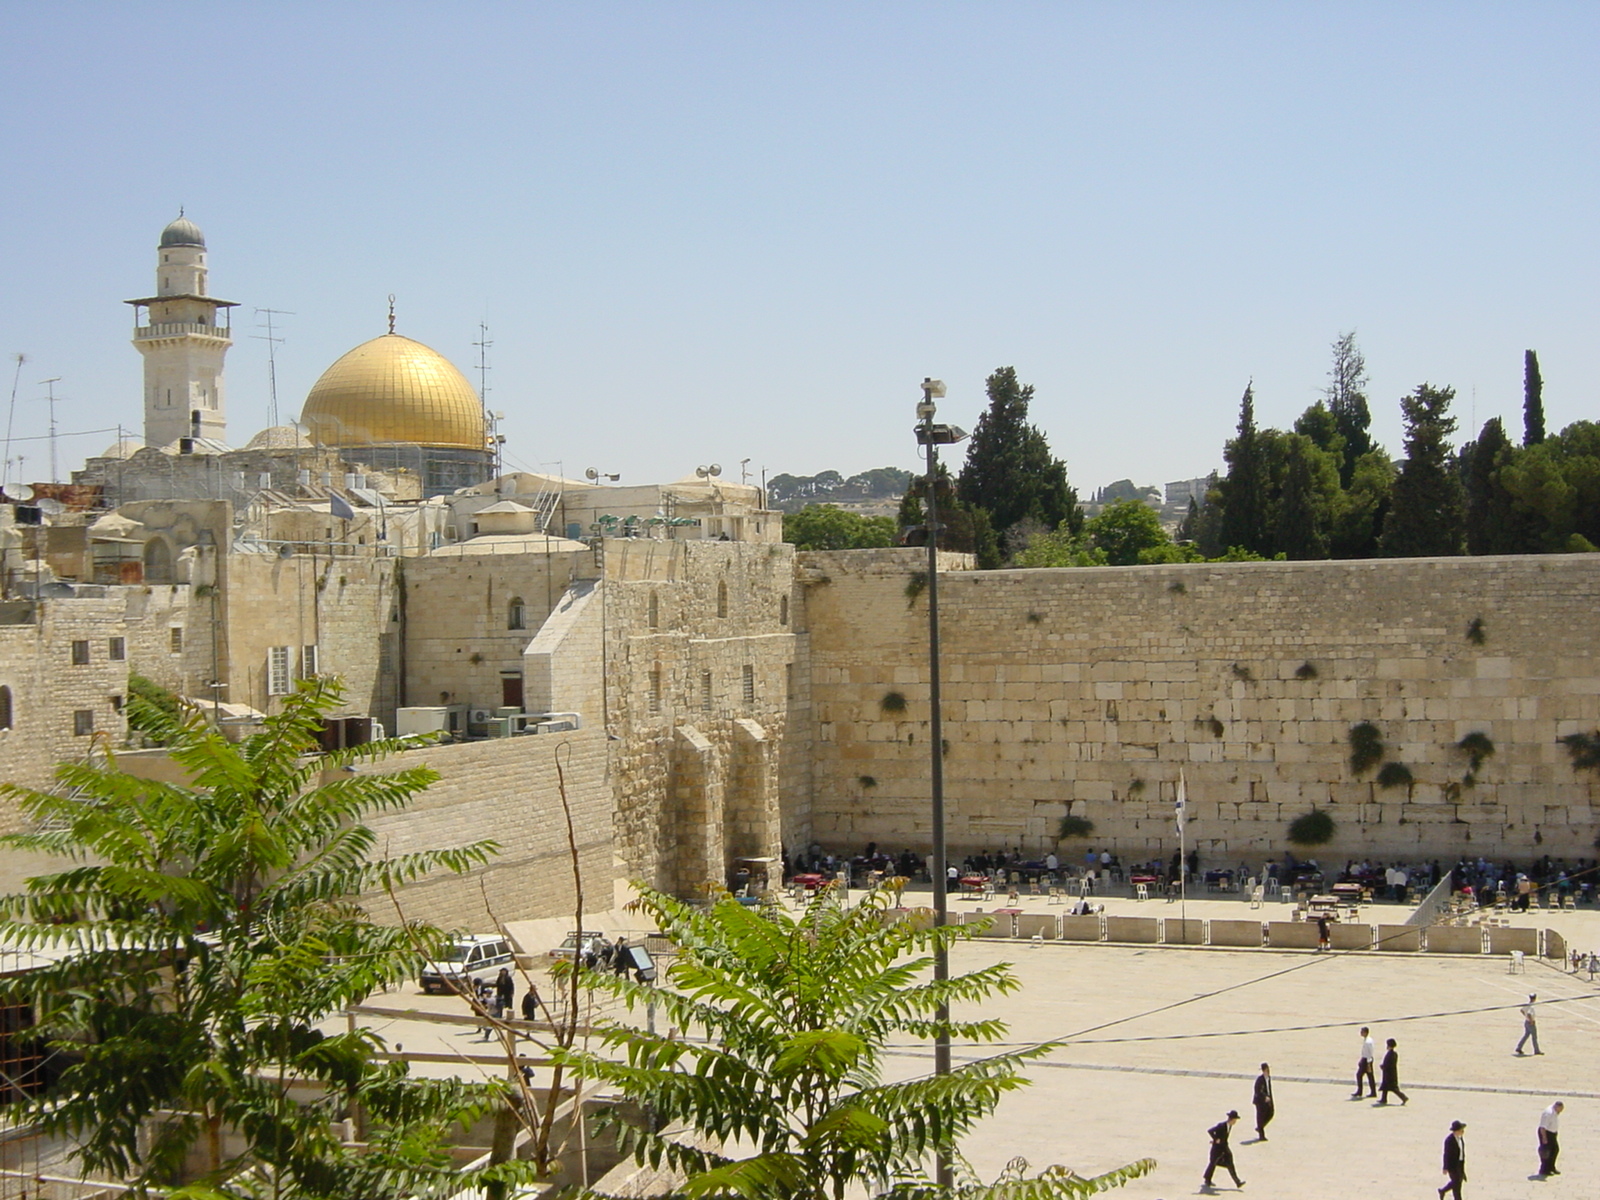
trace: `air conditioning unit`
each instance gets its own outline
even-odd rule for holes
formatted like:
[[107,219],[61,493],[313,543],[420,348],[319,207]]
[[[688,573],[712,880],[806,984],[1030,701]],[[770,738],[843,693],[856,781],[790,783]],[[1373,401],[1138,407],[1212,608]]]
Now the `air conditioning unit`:
[[446,732],[449,728],[448,719],[448,708],[441,706],[435,707],[416,707],[400,708],[396,710],[396,735],[401,737],[425,734]]
[[489,719],[485,724],[486,734],[491,739],[512,737],[515,731],[515,719],[508,717],[498,717]]
[[520,706],[503,706],[494,710],[494,716],[498,718],[518,716],[524,711]]
[[471,708],[468,719],[470,725],[484,725],[493,720],[496,714],[491,708]]

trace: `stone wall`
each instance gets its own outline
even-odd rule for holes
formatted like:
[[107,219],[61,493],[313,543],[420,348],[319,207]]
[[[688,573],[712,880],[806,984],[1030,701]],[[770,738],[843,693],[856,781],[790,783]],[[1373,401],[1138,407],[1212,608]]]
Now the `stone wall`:
[[[1093,838],[1133,861],[1175,849],[1172,809],[1180,768],[1188,785],[1190,842],[1207,862],[1280,853],[1289,820],[1315,806],[1330,812],[1338,832],[1320,856],[1588,855],[1597,832],[1596,783],[1575,773],[1557,737],[1600,727],[1600,555],[1345,562],[1220,564],[940,574],[946,791],[951,852],[1018,846],[1042,854],[1067,810],[1095,822]],[[812,806],[811,837],[835,850],[929,845],[926,598],[908,599],[906,584],[922,564],[918,552],[874,551],[801,555],[810,645],[815,787],[792,804]],[[1350,729],[1361,721],[1378,726],[1390,761],[1410,769],[1412,786],[1379,787],[1373,770],[1354,777],[1348,761]],[[1495,751],[1474,774],[1457,742],[1474,731],[1490,738]]]
[[805,729],[790,728],[789,709],[798,646],[790,620],[794,551],[789,545],[710,541],[679,542],[613,538],[604,542],[607,722],[613,734],[618,847],[628,874],[688,895],[712,879],[723,881],[735,856],[776,856],[780,850],[780,793],[802,790]]

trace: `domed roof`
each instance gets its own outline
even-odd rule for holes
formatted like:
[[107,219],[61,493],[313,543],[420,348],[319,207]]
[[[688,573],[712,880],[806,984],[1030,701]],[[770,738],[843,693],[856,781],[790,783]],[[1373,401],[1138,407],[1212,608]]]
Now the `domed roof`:
[[295,449],[308,447],[312,444],[305,434],[295,425],[280,425],[266,428],[256,433],[243,448],[248,451],[278,449]]
[[428,346],[392,332],[373,339],[348,352],[325,371],[309,393],[300,418],[315,443],[336,447],[404,443],[428,446],[486,450],[486,424],[481,402],[467,380],[453,364]]
[[121,438],[109,446],[100,456],[101,458],[125,460],[132,457],[135,452],[144,447],[145,443],[141,439],[130,435]]
[[187,246],[205,247],[204,235],[196,225],[184,217],[180,210],[180,216],[166,227],[162,232],[159,243],[160,247]]

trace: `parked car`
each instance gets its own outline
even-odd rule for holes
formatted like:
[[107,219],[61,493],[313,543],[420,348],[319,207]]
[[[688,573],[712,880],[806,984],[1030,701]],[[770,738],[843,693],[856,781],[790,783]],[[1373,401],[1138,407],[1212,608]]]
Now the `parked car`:
[[465,935],[454,940],[445,953],[435,962],[428,963],[420,974],[419,983],[425,994],[467,990],[479,979],[493,980],[501,967],[510,967],[514,961],[512,949],[505,938],[498,935]]
[[555,959],[571,959],[576,955],[581,959],[592,953],[597,955],[609,944],[605,934],[594,931],[582,931],[568,934],[560,946],[548,951],[548,957]]

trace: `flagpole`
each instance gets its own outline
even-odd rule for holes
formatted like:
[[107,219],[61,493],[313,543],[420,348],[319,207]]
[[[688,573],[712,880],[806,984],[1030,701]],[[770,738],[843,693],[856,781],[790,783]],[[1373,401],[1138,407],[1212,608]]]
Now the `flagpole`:
[[1187,939],[1186,910],[1186,884],[1187,870],[1186,847],[1186,786],[1183,772],[1180,767],[1178,786],[1177,815],[1177,823],[1180,842],[1179,870],[1180,892],[1180,919],[1183,923],[1185,943]]

